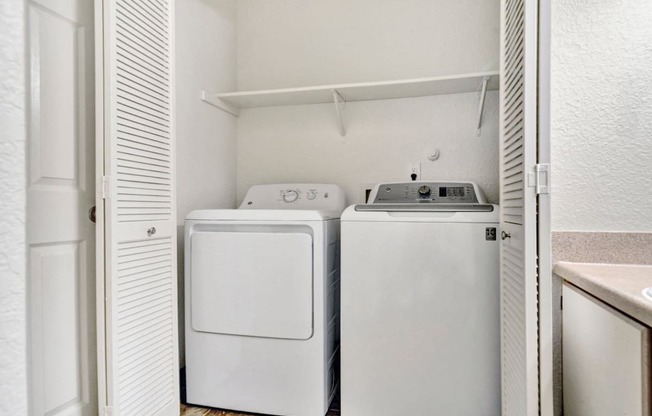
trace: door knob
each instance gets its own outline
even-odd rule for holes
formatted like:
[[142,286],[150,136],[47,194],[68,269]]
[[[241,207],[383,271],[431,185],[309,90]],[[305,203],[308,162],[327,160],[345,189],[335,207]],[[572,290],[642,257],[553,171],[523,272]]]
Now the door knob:
[[502,231],[501,234],[501,238],[502,240],[506,240],[507,238],[511,238],[511,233],[507,233],[504,231]]
[[88,211],[88,216],[89,220],[93,223],[96,223],[96,206],[92,206]]
[[156,228],[154,227],[152,227],[147,230],[147,235],[150,236],[154,235],[156,232]]

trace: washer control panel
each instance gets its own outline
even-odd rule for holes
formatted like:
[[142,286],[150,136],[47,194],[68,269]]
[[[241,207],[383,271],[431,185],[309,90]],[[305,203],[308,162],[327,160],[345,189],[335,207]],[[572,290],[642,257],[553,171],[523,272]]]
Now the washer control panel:
[[315,210],[343,210],[345,206],[345,198],[343,189],[337,185],[331,184],[273,184],[269,185],[256,185],[251,187],[248,191],[240,207],[242,209],[292,209]]
[[469,182],[416,182],[388,183],[382,183],[375,186],[369,198],[369,203],[376,204],[399,203],[405,204],[422,203],[437,203],[448,204],[461,203],[465,204],[474,203],[486,203],[483,193],[475,183]]

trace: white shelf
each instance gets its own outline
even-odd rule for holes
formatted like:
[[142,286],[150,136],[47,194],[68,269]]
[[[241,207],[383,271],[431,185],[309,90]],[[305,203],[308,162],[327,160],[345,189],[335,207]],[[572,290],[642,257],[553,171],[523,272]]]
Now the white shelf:
[[[497,90],[499,86],[499,72],[494,72],[481,73],[377,82],[327,85],[297,88],[234,92],[214,94],[203,91],[201,96],[202,100],[234,115],[239,115],[239,109],[261,107],[329,103],[335,103],[342,134],[344,136],[344,129],[341,117],[341,104],[348,102],[392,99],[475,92],[487,90]],[[481,97],[479,120],[480,125],[484,97]],[[486,79],[486,88],[482,87]]]

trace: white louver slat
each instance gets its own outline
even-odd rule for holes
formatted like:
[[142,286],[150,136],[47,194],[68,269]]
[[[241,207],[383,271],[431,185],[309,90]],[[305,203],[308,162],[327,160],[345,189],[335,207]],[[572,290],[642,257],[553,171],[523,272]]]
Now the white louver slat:
[[[117,361],[117,381],[119,397],[118,414],[124,415],[149,413],[156,414],[155,410],[165,406],[175,394],[175,375],[170,373],[168,363],[174,351],[173,341],[169,335],[172,331],[173,321],[172,312],[173,308],[172,289],[173,282],[171,266],[172,246],[170,238],[140,242],[119,243],[118,248],[118,261],[117,336],[118,340]],[[152,400],[155,392],[157,400]]]
[[501,58],[501,84],[500,185],[501,227],[505,237],[501,245],[501,320],[502,358],[502,416],[538,416],[538,332],[536,249],[536,195],[526,182],[528,175],[536,163],[537,127],[537,74],[537,0],[502,0]]
[[105,276],[104,287],[106,300],[104,329],[105,361],[105,412],[117,416],[171,416],[179,414],[176,257],[176,225],[174,195],[174,167],[173,55],[173,0],[103,0],[103,96],[104,176],[110,178],[109,194],[104,204],[105,232]]
[[[117,129],[117,166],[115,178],[118,184],[117,201],[117,214],[119,222],[165,220],[170,220],[172,212],[172,201],[170,192],[172,180],[171,152],[170,62],[169,27],[157,3],[118,1],[115,7],[116,24],[115,37],[116,85],[115,89]],[[134,194],[140,191],[147,191],[148,198],[135,198]],[[157,196],[150,194],[152,190],[160,191]],[[139,152],[133,148],[139,144]]]

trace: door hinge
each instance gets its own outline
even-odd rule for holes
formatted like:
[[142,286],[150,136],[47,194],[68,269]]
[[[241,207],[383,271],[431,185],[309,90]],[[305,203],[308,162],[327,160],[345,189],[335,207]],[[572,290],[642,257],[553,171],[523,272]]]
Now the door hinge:
[[102,177],[101,186],[101,198],[104,199],[109,199],[110,195],[110,177],[108,176],[104,176]]
[[113,414],[113,408],[110,406],[105,406],[104,411],[104,416],[112,416]]
[[538,164],[534,166],[534,171],[528,174],[528,187],[536,187],[536,193],[537,195],[550,193],[550,164]]

